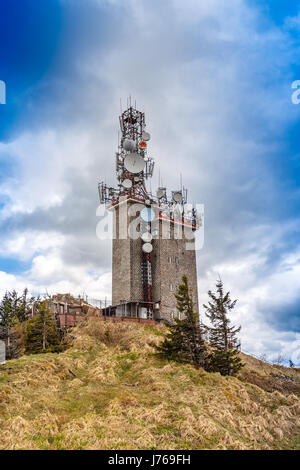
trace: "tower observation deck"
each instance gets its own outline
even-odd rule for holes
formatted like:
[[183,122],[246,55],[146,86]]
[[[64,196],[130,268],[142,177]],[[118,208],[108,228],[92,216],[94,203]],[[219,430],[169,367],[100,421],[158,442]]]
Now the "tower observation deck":
[[130,105],[119,117],[120,135],[118,147],[115,157],[117,184],[114,188],[102,182],[98,184],[100,202],[113,212],[112,275],[112,307],[108,309],[110,315],[134,317],[159,320],[164,319],[171,322],[180,315],[176,308],[175,292],[183,274],[187,275],[191,288],[196,311],[198,311],[197,279],[195,245],[195,231],[201,226],[201,219],[195,208],[187,204],[187,190],[183,187],[168,194],[166,187],[159,187],[154,195],[146,188],[146,180],[152,178],[154,169],[154,159],[148,156],[148,147],[150,143],[150,134],[146,131],[145,114]]

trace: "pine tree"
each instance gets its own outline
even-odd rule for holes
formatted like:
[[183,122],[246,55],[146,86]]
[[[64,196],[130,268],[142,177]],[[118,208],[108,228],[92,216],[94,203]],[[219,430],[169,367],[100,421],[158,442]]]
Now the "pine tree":
[[25,333],[25,352],[29,354],[47,352],[60,352],[63,348],[61,340],[61,336],[55,320],[46,300],[39,304],[37,315],[27,321]]
[[207,328],[209,332],[209,337],[210,343],[213,348],[213,352],[209,355],[209,370],[222,373],[220,375],[235,375],[243,366],[240,358],[238,349],[240,346],[236,334],[240,331],[241,327],[236,328],[230,325],[230,321],[228,317],[229,312],[235,307],[237,300],[231,301],[229,291],[224,295],[223,284],[221,278],[216,284],[217,293],[209,291],[208,294],[210,298],[208,305],[203,305],[206,311],[206,315],[210,320],[212,326]]
[[203,331],[201,327],[198,315],[194,310],[194,304],[192,300],[191,290],[189,289],[187,276],[182,276],[182,282],[178,287],[177,293],[175,295],[177,302],[177,308],[181,315],[182,319],[175,319],[175,324],[169,326],[170,331],[161,346],[157,348],[160,355],[175,360],[192,363],[197,367],[205,367],[206,365],[207,353],[203,338]]
[[10,292],[6,292],[0,303],[0,339],[4,340],[6,344],[6,352],[7,358],[11,359],[17,357],[22,350],[23,344],[22,332],[23,328],[22,323],[26,320],[28,312],[32,304],[33,298],[28,299],[28,291],[26,288],[20,296],[15,289]]
[[15,314],[19,322],[24,322],[28,317],[28,313],[30,310],[34,301],[38,301],[34,297],[28,298],[28,290],[29,289],[25,288],[21,296],[18,296],[17,292],[15,290],[11,293],[14,307]]

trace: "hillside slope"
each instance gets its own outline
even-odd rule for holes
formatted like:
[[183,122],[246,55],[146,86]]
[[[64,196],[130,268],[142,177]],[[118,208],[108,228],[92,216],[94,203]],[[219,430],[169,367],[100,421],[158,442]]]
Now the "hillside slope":
[[189,366],[161,360],[155,356],[152,344],[161,341],[165,326],[150,327],[137,324],[107,323],[100,320],[92,320],[73,329],[73,347],[63,353],[28,356],[7,362],[6,366],[0,366],[0,449],[271,449],[300,448],[300,375],[298,370],[269,366],[249,356],[242,355],[246,365],[240,378],[222,377],[218,374],[207,373]]

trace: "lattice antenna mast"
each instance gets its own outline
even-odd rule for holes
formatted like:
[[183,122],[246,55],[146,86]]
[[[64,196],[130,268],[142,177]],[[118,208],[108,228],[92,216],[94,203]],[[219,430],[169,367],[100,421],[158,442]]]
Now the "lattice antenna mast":
[[145,203],[147,205],[154,204],[158,208],[160,216],[166,217],[172,219],[180,219],[185,223],[190,223],[196,230],[201,223],[201,219],[195,208],[186,211],[184,207],[187,202],[187,190],[182,184],[182,178],[180,175],[180,189],[175,191],[171,191],[171,197],[168,196],[166,187],[159,186],[155,196],[148,191],[145,185],[145,180],[152,177],[154,168],[154,163],[153,158],[148,157],[147,153],[148,143],[150,139],[150,134],[146,131],[145,114],[131,105],[131,99],[128,100],[128,108],[122,112],[119,118],[120,130],[118,146],[118,150],[115,155],[116,163],[115,169],[118,183],[117,188],[107,186],[106,183],[99,183],[98,187],[99,191],[100,203],[105,203],[109,205],[114,205],[120,202],[120,198],[133,198]]

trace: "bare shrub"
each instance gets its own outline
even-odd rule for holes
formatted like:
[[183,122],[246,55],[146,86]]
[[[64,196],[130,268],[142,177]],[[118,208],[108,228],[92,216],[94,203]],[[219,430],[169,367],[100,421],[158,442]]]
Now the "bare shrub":
[[258,359],[262,361],[263,362],[268,363],[268,361],[267,357],[265,353],[261,353],[258,357]]
[[274,364],[279,365],[280,365],[284,364],[285,360],[285,357],[281,354],[279,353],[277,357],[274,362]]

